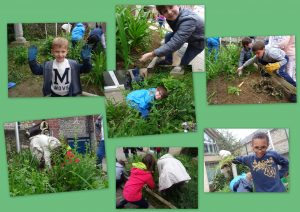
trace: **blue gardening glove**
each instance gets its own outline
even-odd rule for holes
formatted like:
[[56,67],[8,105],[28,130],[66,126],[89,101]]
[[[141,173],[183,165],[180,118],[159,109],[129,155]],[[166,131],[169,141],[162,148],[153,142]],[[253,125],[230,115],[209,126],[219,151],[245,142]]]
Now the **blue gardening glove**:
[[37,47],[33,45],[31,45],[28,49],[28,59],[29,61],[33,61],[36,60],[37,55],[38,51]]
[[91,57],[91,52],[92,48],[88,45],[86,45],[88,44],[84,45],[81,51],[81,56],[82,60],[90,59]]

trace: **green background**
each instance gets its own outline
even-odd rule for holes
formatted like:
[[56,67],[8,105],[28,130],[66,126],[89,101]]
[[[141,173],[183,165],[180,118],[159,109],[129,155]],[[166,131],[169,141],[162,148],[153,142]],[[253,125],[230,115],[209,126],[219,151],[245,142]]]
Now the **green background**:
[[[287,35],[294,34],[298,38],[300,31],[299,22],[300,18],[299,3],[295,0],[276,1],[268,0],[253,0],[249,1],[233,0],[220,1],[214,0],[195,1],[145,0],[111,0],[107,1],[97,0],[72,1],[68,0],[54,0],[50,1],[32,0],[21,1],[2,0],[0,10],[0,123],[0,211],[27,211],[36,212],[69,211],[75,212],[84,211],[115,211],[115,188],[114,184],[115,168],[115,148],[119,146],[199,146],[199,211],[261,211],[265,210],[274,211],[294,211],[299,201],[300,189],[299,177],[300,173],[299,165],[300,133],[299,127],[300,111],[299,104],[245,105],[208,106],[206,102],[206,82],[204,73],[194,73],[195,97],[197,108],[198,133],[149,136],[126,138],[110,139],[106,140],[109,181],[109,189],[41,195],[36,195],[25,197],[10,198],[9,193],[3,123],[17,121],[101,113],[105,115],[104,98],[64,98],[60,99],[48,98],[21,98],[9,99],[7,93],[7,36],[6,27],[7,23],[60,22],[95,21],[107,22],[108,70],[113,70],[115,66],[115,33],[114,6],[120,4],[204,4],[206,16],[206,36]],[[290,128],[290,189],[289,193],[280,194],[276,193],[237,194],[231,193],[203,193],[203,128]],[[299,41],[296,48],[299,49]],[[107,125],[104,129],[107,133]]]

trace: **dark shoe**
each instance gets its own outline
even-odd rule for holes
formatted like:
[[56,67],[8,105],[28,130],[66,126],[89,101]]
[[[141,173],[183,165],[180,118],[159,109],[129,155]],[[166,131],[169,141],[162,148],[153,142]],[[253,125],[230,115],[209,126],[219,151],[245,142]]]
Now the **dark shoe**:
[[297,101],[297,96],[295,94],[291,94],[289,98],[289,101],[293,103],[296,103]]

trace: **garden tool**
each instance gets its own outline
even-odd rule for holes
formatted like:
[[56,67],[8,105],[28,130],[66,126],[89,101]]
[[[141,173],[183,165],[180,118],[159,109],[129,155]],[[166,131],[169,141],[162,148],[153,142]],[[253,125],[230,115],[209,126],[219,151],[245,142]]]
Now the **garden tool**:
[[38,54],[38,50],[36,46],[35,45],[31,45],[28,49],[28,59],[29,61],[33,61],[36,60],[37,54]]

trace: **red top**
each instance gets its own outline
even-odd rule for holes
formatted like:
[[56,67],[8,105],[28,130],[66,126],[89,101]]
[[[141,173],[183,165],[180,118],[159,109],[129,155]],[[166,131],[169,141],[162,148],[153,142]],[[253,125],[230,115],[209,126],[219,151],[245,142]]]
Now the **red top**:
[[128,180],[125,184],[123,192],[123,196],[127,201],[131,202],[138,201],[142,199],[142,191],[143,187],[145,184],[149,186],[149,188],[153,189],[155,186],[155,185],[151,172],[136,168],[133,168],[132,167],[130,176]]

